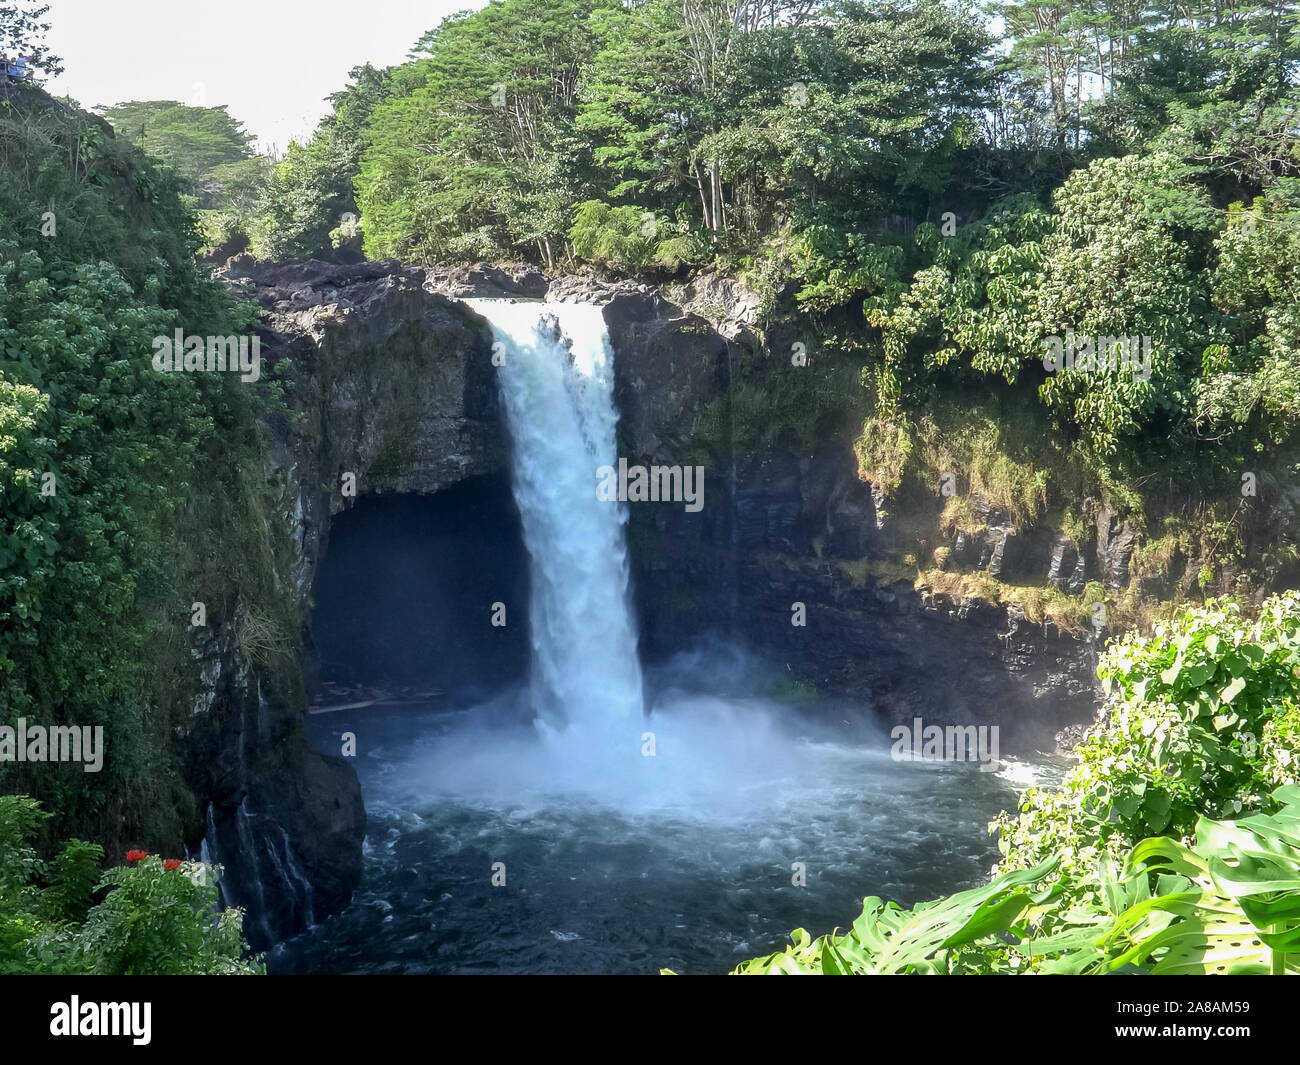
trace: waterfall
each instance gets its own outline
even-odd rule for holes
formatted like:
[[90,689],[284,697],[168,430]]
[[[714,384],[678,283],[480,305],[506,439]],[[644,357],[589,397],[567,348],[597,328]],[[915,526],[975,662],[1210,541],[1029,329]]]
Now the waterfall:
[[255,889],[256,907],[250,905],[250,913],[255,910],[260,928],[267,942],[275,942],[276,938],[271,932],[267,917],[268,912],[265,889],[261,877],[258,859],[255,851],[254,834],[249,820],[254,816],[248,809],[248,801],[246,795],[241,801],[236,814],[237,832],[241,851],[247,855],[251,871],[252,884]]
[[[205,865],[210,867],[219,864],[220,858],[217,849],[217,837],[213,802],[208,802],[205,819],[206,830],[200,844],[199,858]],[[218,905],[222,910],[230,905],[221,881],[218,877],[217,882]]]
[[587,305],[471,300],[472,307],[490,322],[495,336],[494,359],[510,437],[513,491],[521,516],[525,546],[530,557],[531,697],[541,731],[549,737],[579,737],[586,744],[616,744],[628,752],[639,739],[643,702],[636,632],[630,608],[625,504],[597,498],[598,468],[617,465],[612,351],[601,308]]

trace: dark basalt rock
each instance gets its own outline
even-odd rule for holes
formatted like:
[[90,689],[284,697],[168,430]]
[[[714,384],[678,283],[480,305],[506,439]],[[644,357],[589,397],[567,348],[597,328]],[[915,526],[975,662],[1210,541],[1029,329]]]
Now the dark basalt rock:
[[999,580],[1009,579],[1019,559],[1020,544],[1016,529],[1008,526],[993,526],[988,530],[990,548],[986,565],[990,575]]
[[1073,572],[1068,581],[1067,589],[1071,594],[1080,595],[1085,589],[1087,581],[1087,559],[1085,555],[1080,553],[1076,561]]
[[1132,527],[1122,521],[1109,506],[1101,506],[1096,517],[1097,543],[1097,560],[1103,584],[1109,589],[1116,590],[1124,587],[1129,582],[1129,567],[1136,541],[1136,532]]
[[[296,418],[271,421],[271,476],[281,481],[295,552],[284,587],[299,597],[306,617],[316,568],[329,536],[331,518],[352,502],[340,489],[343,473],[354,474],[357,496],[388,492],[434,493],[480,474],[500,474],[506,469],[506,451],[491,363],[491,333],[486,323],[467,306],[429,289],[425,272],[395,263],[259,263],[244,255],[230,262],[223,276],[254,295],[262,307],[262,359],[272,368],[287,359]],[[190,784],[206,817],[205,840],[212,859],[224,865],[223,898],[247,909],[249,941],[260,950],[345,906],[360,881],[365,818],[357,775],[345,759],[322,756],[310,750],[302,727],[306,693],[300,662],[270,668],[251,665],[237,650],[238,606],[227,621],[217,621],[199,653],[204,686],[184,741]],[[517,290],[536,291],[535,280],[499,272]],[[466,278],[505,285],[495,273],[468,271]]]
[[982,559],[986,561],[988,556],[985,552],[985,532],[969,532],[958,529],[955,535],[952,551],[954,561],[961,566],[973,568],[978,567]]
[[1051,548],[1047,578],[1054,588],[1063,589],[1068,587],[1081,557],[1073,540],[1063,534],[1056,537]]
[[[821,511],[825,514],[825,534],[824,555],[857,560],[864,557],[872,546],[872,531],[876,525],[875,507],[869,487],[861,481],[854,470],[844,468],[849,465],[849,457],[841,453],[838,472],[823,507],[816,497],[805,497],[805,509],[814,513]],[[809,475],[815,475],[816,471],[835,467],[832,462],[810,463]]]
[[484,262],[468,266],[437,266],[424,269],[425,283],[429,290],[455,299],[474,298],[494,299],[499,298],[538,299],[547,298],[550,281],[536,267],[526,264],[495,265]]

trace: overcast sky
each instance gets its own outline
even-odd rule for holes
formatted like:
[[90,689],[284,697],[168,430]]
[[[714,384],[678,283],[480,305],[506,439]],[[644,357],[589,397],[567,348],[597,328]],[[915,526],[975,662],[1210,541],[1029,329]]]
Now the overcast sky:
[[172,99],[214,106],[223,105],[257,138],[259,148],[285,147],[290,139],[305,140],[329,107],[324,98],[345,85],[348,70],[367,61],[382,67],[402,61],[419,37],[453,11],[483,6],[483,0],[50,0],[50,46],[64,60],[65,73],[45,85],[54,94],[71,96],[86,108],[132,100]]

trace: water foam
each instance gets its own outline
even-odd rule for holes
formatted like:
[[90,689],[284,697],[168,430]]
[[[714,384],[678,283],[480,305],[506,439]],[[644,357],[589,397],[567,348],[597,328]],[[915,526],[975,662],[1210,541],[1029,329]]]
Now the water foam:
[[637,755],[643,706],[642,678],[630,605],[624,505],[597,498],[597,469],[617,463],[612,351],[601,308],[586,305],[482,300],[470,302],[491,324],[503,361],[497,372],[511,440],[512,481],[531,565],[530,625],[532,634],[531,699],[542,732],[630,758]]

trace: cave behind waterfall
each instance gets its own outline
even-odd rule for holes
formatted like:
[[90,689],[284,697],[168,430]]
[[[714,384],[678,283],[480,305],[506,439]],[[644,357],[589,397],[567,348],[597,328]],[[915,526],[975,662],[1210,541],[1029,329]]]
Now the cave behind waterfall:
[[[486,695],[525,675],[528,659],[528,567],[518,514],[506,475],[473,478],[432,495],[401,494],[363,497],[333,519],[313,590],[312,632],[315,670],[321,683],[346,688],[437,688],[457,697]],[[504,604],[504,626],[493,626],[494,604]]]

